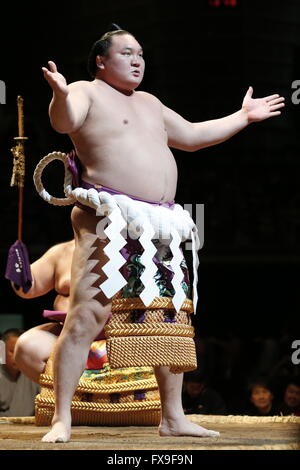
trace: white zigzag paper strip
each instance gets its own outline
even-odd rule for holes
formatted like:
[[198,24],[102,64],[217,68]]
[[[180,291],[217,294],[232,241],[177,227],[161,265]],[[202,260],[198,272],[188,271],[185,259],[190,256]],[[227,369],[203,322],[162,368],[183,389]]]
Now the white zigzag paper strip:
[[179,311],[182,304],[186,298],[186,295],[181,285],[182,279],[183,281],[184,274],[180,266],[183,259],[183,255],[180,249],[181,238],[176,230],[171,231],[172,240],[169,246],[173,256],[170,264],[174,272],[174,275],[171,283],[174,286],[175,294],[172,299],[172,302],[177,312]]
[[197,305],[198,301],[198,293],[197,289],[198,279],[198,273],[199,261],[198,252],[200,245],[200,244],[197,227],[196,227],[192,230],[191,234],[192,240],[193,262],[193,271],[194,275],[193,286],[193,300],[194,314],[196,314]]
[[126,223],[122,216],[120,209],[116,207],[108,216],[111,222],[104,231],[110,241],[104,249],[105,254],[109,257],[109,260],[102,268],[108,278],[104,282],[100,284],[99,288],[103,291],[107,298],[111,298],[115,294],[128,283],[119,271],[120,267],[125,264],[126,260],[121,254],[120,251],[127,243],[125,238],[121,235],[121,231],[126,227]]
[[159,291],[158,287],[155,282],[154,277],[157,271],[157,267],[153,261],[153,258],[156,253],[157,249],[153,243],[152,238],[155,232],[150,224],[145,222],[143,225],[143,232],[139,239],[140,243],[144,249],[144,251],[139,261],[144,265],[144,270],[140,278],[144,286],[144,288],[140,296],[141,299],[146,306],[148,306],[156,296],[159,296]]

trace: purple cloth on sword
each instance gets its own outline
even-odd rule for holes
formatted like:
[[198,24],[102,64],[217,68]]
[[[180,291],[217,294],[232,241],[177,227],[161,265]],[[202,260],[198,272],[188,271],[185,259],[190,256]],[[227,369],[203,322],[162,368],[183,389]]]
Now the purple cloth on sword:
[[32,278],[30,265],[28,253],[27,248],[23,242],[18,240],[9,248],[7,263],[6,267],[5,278],[13,282],[17,286],[22,287],[24,293],[28,292],[32,285]]

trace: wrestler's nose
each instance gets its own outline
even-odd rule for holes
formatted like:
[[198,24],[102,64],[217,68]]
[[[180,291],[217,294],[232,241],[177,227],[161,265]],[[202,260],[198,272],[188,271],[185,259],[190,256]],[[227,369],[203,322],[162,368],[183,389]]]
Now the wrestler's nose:
[[139,56],[133,56],[132,61],[132,65],[138,67],[141,65]]

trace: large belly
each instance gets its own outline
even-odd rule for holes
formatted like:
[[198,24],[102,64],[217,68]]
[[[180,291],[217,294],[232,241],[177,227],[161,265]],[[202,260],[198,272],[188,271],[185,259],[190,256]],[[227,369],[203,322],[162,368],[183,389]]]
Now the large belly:
[[175,197],[177,182],[177,169],[175,160],[169,148],[164,144],[151,142],[147,145],[142,145],[137,142],[136,145],[125,146],[110,148],[108,155],[100,148],[101,158],[86,159],[85,170],[83,174],[83,179],[91,183],[101,184],[127,194],[144,199],[164,202],[173,200]]

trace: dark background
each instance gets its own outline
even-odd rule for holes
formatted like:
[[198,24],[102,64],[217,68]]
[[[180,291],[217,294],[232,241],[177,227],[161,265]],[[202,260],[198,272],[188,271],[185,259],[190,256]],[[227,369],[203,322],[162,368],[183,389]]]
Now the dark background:
[[[25,108],[26,166],[23,237],[33,262],[51,245],[71,238],[70,209],[51,206],[42,200],[34,189],[32,177],[35,166],[43,156],[54,150],[69,151],[72,147],[69,138],[52,130],[47,113],[52,92],[42,75],[41,68],[50,59],[55,61],[68,82],[89,79],[86,69],[86,59],[92,43],[102,35],[112,20],[134,34],[145,49],[146,69],[145,78],[140,88],[156,95],[163,103],[193,122],[218,118],[238,110],[249,85],[253,85],[255,98],[278,92],[286,98],[286,107],[280,117],[254,124],[223,144],[193,153],[174,151],[179,171],[177,201],[182,204],[205,203],[205,244],[200,252],[199,287],[199,307],[195,321],[199,335],[221,335],[231,329],[241,336],[268,335],[279,336],[286,327],[292,330],[295,340],[299,334],[299,266],[300,256],[299,181],[300,143],[299,139],[300,107],[292,103],[292,82],[300,78],[300,2],[293,0],[237,0],[237,6],[211,7],[209,0],[183,2],[146,0],[105,2],[89,0],[76,2],[8,3],[1,19],[0,46],[0,79],[6,83],[6,104],[0,105],[1,246],[1,313],[23,313],[26,329],[40,323],[42,310],[52,307],[53,295],[26,301],[15,296],[4,276],[7,251],[17,237],[17,188],[11,188],[12,156],[10,151],[17,133],[16,96],[23,95]],[[61,195],[63,169],[59,163],[46,171],[47,190],[52,194]]]

